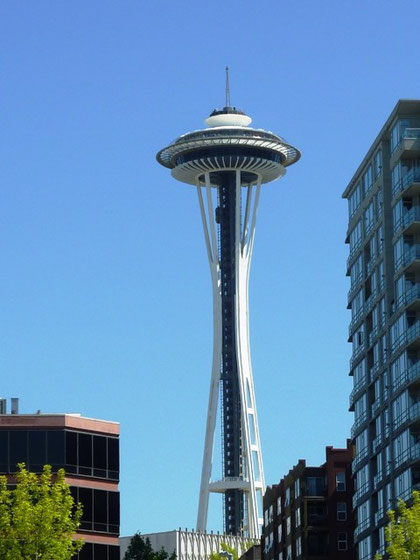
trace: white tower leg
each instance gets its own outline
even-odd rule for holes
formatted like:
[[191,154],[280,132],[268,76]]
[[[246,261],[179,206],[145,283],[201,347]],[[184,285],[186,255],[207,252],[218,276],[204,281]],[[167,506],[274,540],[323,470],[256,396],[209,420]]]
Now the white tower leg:
[[[241,170],[236,170],[236,204],[235,259],[236,293],[235,320],[236,328],[235,337],[241,408],[242,450],[242,476],[215,481],[211,479],[212,463],[221,370],[222,346],[222,322],[221,311],[222,307],[219,254],[217,242],[216,227],[209,172],[204,173],[207,207],[206,212],[201,183],[196,183],[212,280],[214,329],[213,336],[213,359],[201,482],[197,530],[206,531],[209,497],[210,492],[223,493],[227,490],[237,489],[244,490],[247,516],[244,527],[245,535],[257,539],[261,533],[262,520],[260,508],[265,485],[250,354],[249,332],[248,295],[249,276],[261,182],[260,176],[255,185],[241,186]],[[241,193],[246,190],[245,216],[241,217]]]

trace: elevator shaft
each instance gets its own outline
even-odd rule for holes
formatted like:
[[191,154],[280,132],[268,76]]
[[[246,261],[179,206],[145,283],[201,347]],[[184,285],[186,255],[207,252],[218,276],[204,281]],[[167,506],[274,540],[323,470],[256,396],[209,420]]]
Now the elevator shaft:
[[[243,476],[241,409],[241,403],[238,373],[238,362],[236,338],[236,326],[237,315],[235,311],[237,294],[236,261],[236,245],[240,240],[236,239],[237,231],[236,198],[240,195],[240,191],[236,189],[236,180],[235,171],[223,173],[219,178],[217,219],[219,227],[219,256],[221,279],[222,342],[221,383],[223,427],[223,477],[239,478]],[[240,535],[243,530],[244,508],[244,498],[242,489],[225,490],[224,500],[225,516],[225,530],[227,534]]]

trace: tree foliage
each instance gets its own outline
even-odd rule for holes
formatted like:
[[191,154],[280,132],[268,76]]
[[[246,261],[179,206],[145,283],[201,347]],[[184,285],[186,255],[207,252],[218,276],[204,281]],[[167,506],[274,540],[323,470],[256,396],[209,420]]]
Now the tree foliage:
[[[386,551],[390,560],[420,560],[420,493],[414,490],[412,506],[408,507],[404,501],[400,500],[398,504],[398,511],[396,512],[391,510],[388,514],[390,523],[385,529],[385,533],[387,544]],[[374,558],[379,559],[382,557],[378,555]]]
[[16,487],[11,489],[5,476],[0,476],[0,560],[69,560],[83,545],[83,541],[79,539],[75,540],[74,535],[80,524],[82,509],[81,504],[75,505],[68,485],[65,480],[65,474],[63,468],[58,471],[57,475],[53,475],[49,465],[45,466],[41,475],[29,472],[23,463],[18,465],[18,471],[15,476],[16,480]]
[[[223,542],[220,544],[221,551],[217,552],[210,553],[210,560],[239,560],[239,556],[240,556],[235,548],[230,546],[227,543]],[[241,555],[245,553],[247,550],[253,546],[253,542],[250,542],[242,544],[241,549]]]
[[131,539],[129,546],[124,556],[124,560],[176,560],[176,555],[174,550],[170,556],[168,553],[163,547],[157,552],[154,551],[151,545],[149,538],[144,538],[137,532]]

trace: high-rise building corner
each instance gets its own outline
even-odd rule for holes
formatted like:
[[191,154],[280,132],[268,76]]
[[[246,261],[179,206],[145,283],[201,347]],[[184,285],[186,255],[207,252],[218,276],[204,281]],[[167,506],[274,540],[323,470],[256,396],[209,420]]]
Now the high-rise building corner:
[[395,507],[398,499],[409,500],[413,490],[420,487],[420,100],[399,100],[342,195],[348,200],[349,221],[346,241],[350,250],[347,265],[347,275],[351,278],[347,304],[351,312],[349,340],[352,344],[350,374],[353,378],[353,389],[350,396],[350,410],[355,412],[351,436],[355,443],[356,453],[352,465],[356,486],[353,502],[357,523],[355,538],[360,560],[371,560],[376,551],[383,553],[385,549],[384,528],[387,522],[386,511]]

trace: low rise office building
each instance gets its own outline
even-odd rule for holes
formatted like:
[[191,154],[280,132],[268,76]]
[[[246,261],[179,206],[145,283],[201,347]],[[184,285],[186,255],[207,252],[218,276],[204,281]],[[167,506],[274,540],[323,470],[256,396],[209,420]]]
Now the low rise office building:
[[16,407],[13,414],[0,414],[0,474],[11,476],[16,472],[18,463],[24,462],[31,472],[42,472],[44,464],[50,464],[54,472],[63,467],[66,472],[66,479],[75,500],[83,504],[83,514],[79,533],[86,543],[74,560],[119,560],[119,539],[120,509],[118,483],[119,479],[119,423],[86,418],[78,414],[19,414]]

